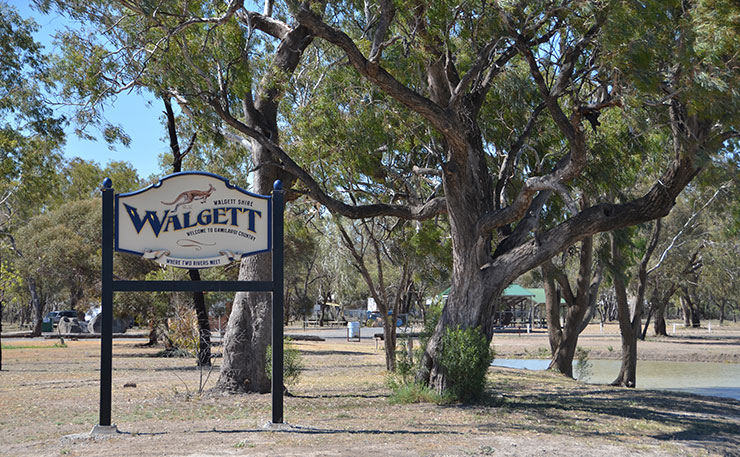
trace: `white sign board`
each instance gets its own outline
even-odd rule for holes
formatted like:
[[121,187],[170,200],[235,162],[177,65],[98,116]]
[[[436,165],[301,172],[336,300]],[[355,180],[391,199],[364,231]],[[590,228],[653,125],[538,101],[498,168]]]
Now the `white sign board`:
[[115,250],[137,254],[169,266],[192,269],[220,266],[239,259],[243,256],[271,250],[271,197],[253,194],[230,184],[228,180],[213,174],[198,172],[183,172],[164,177],[156,184],[135,192],[116,195],[115,211],[116,217]]
[[367,311],[370,312],[377,312],[378,308],[374,298],[370,297],[368,297],[367,302]]

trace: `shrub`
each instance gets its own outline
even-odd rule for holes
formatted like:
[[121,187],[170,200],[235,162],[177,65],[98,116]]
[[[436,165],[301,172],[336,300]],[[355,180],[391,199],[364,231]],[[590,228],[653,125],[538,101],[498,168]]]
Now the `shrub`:
[[[393,374],[398,377],[401,384],[405,385],[413,382],[416,366],[413,362],[408,353],[408,341],[403,341],[398,344],[397,349],[395,354],[396,362],[395,370]],[[415,359],[419,360],[419,354]]]
[[197,315],[193,309],[183,304],[179,304],[175,309],[174,316],[168,320],[168,337],[174,347],[175,348],[188,353],[192,357],[196,357],[199,343],[199,337]]
[[489,344],[485,335],[477,328],[462,328],[458,327],[454,329],[447,329],[442,340],[442,350],[440,362],[445,372],[450,388],[450,394],[459,401],[466,402],[479,398],[484,390],[487,371],[495,355]]
[[435,390],[425,385],[415,382],[411,382],[404,385],[397,385],[393,388],[389,400],[391,404],[433,403],[440,404],[444,404],[449,403],[452,399],[447,395],[437,393]]
[[591,376],[593,372],[592,368],[592,364],[589,357],[590,353],[590,350],[579,347],[577,347],[576,352],[576,357],[577,361],[576,368],[576,378],[577,380],[586,382]]
[[[300,375],[304,367],[301,353],[292,343],[291,339],[287,338],[284,340],[283,375],[283,380],[285,385],[296,385],[299,381]],[[268,345],[266,352],[266,364],[265,371],[268,379],[272,380],[272,346]]]
[[433,333],[436,327],[438,322],[441,317],[443,306],[442,304],[432,304],[428,309],[425,322],[424,327],[421,333],[421,338],[422,346],[426,347],[426,344]]

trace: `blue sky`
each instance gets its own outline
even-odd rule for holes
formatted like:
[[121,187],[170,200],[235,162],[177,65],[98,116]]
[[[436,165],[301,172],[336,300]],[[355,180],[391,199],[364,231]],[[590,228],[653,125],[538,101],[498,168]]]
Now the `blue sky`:
[[[168,151],[168,146],[164,139],[166,132],[160,118],[165,108],[151,96],[132,93],[121,94],[113,104],[105,108],[105,117],[113,124],[122,126],[124,130],[132,139],[129,148],[117,144],[114,150],[110,150],[97,131],[87,132],[100,139],[96,141],[82,140],[75,135],[72,128],[67,129],[67,142],[63,151],[66,158],[78,157],[88,160],[94,160],[103,166],[112,160],[129,162],[139,171],[139,176],[145,178],[152,174],[159,174],[158,155]],[[30,8],[28,0],[9,0],[9,4],[17,9],[22,18],[33,17],[40,27],[34,38],[45,47],[45,52],[51,52],[55,50],[52,40],[56,31],[62,29],[68,21],[56,14],[44,15]],[[60,107],[59,112],[64,113],[65,109]]]

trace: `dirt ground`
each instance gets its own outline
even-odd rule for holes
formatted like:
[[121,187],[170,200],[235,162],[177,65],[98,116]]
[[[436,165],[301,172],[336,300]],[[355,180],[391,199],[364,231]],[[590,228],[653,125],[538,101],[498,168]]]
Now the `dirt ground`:
[[[55,340],[18,341],[3,339],[3,369],[0,373],[0,456],[214,456],[218,455],[293,456],[442,456],[518,455],[567,456],[673,456],[740,455],[740,401],[680,393],[626,389],[584,384],[549,373],[496,368],[490,370],[487,399],[477,405],[391,404],[385,382],[383,354],[370,338],[358,343],[334,339],[323,342],[298,342],[306,367],[299,384],[290,390],[296,396],[285,398],[285,428],[265,427],[270,418],[270,395],[225,395],[208,392],[218,375],[218,361],[202,395],[198,391],[202,374],[191,359],[154,357],[157,349],[141,348],[129,340],[114,341],[112,417],[121,433],[109,438],[92,438],[87,434],[98,421],[99,377],[99,340],[66,341],[67,347],[54,347]],[[638,350],[642,359],[740,362],[740,326],[694,330],[677,330],[678,335],[641,343]],[[534,334],[500,333],[493,338],[499,356],[533,356],[548,348],[543,331]],[[580,341],[592,351],[592,357],[617,358],[620,341],[615,328],[594,326]]]

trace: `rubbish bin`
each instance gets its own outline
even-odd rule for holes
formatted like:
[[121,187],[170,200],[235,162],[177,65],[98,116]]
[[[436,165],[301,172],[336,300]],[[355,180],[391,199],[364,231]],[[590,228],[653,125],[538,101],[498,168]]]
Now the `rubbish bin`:
[[357,321],[348,322],[347,333],[347,341],[354,340],[356,337],[356,341],[360,341],[360,323]]
[[50,317],[44,317],[42,321],[42,327],[41,331],[44,332],[52,332],[53,330],[53,319]]

